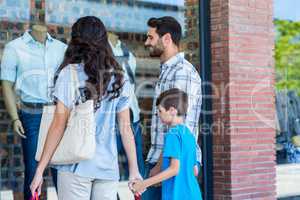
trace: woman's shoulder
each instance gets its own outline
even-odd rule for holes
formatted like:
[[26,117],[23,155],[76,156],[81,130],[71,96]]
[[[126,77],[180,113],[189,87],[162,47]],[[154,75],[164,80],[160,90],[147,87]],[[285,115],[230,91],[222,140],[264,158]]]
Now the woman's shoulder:
[[[129,86],[130,88],[130,83],[128,79],[124,76],[120,83],[121,85],[121,91],[125,91],[123,90],[127,91],[128,89]],[[108,90],[112,90],[113,89],[113,85],[117,80],[115,76],[112,76],[110,81],[108,85]]]
[[66,70],[71,71],[69,70],[83,71],[83,64],[81,63],[72,63],[74,64],[69,64],[65,66],[63,70]]
[[61,69],[58,76],[61,77],[67,78],[70,77],[73,70],[78,73],[80,79],[80,76],[85,75],[82,64],[69,64],[67,65]]

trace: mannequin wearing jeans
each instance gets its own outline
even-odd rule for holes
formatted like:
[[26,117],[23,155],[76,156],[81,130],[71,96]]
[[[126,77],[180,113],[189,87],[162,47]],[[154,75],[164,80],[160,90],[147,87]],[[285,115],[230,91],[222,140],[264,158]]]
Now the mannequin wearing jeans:
[[[43,106],[51,102],[50,94],[49,90],[53,81],[53,76],[56,69],[61,64],[66,46],[65,44],[51,37],[47,32],[47,28],[42,25],[34,25],[31,30],[26,31],[22,36],[6,44],[3,55],[1,65],[1,77],[5,104],[8,112],[12,120],[13,129],[22,139],[22,146],[25,169],[24,192],[24,199],[28,200],[31,195],[29,187],[33,177],[37,164],[35,160],[35,154],[37,146],[38,136]],[[52,169],[53,178],[56,187],[56,170]]]
[[[135,139],[137,155],[137,158],[139,170],[142,175],[144,174],[144,160],[143,156],[142,135],[142,130],[140,122],[140,111],[137,98],[135,94],[135,81],[136,59],[134,56],[125,45],[121,42],[116,34],[109,32],[108,36],[110,44],[112,48],[115,57],[118,62],[122,67],[125,72],[125,74],[130,82],[131,88],[130,100],[130,104],[131,124]],[[121,179],[128,179],[128,165],[126,160],[122,165],[125,170],[125,174],[121,174]],[[119,155],[125,155],[125,153],[121,143],[120,137],[118,135],[117,141],[118,145],[118,149]]]

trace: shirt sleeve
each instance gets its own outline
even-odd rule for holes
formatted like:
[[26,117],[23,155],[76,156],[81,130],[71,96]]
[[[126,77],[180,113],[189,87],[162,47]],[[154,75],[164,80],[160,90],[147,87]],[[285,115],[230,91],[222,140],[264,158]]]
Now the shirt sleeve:
[[16,52],[15,49],[10,46],[5,46],[1,63],[1,80],[5,80],[9,81],[14,82],[16,81],[17,67],[18,61],[18,57]]
[[72,82],[71,75],[71,71],[69,66],[68,66],[64,68],[59,74],[55,84],[54,95],[55,100],[57,100],[63,103],[66,107],[70,109],[73,107],[76,100],[75,93],[73,87],[74,82]]
[[[188,108],[185,123],[190,129],[195,138],[196,142],[198,139],[198,121],[199,121],[198,117],[200,113],[201,109],[202,100],[201,81],[200,77],[198,78],[195,73],[191,73],[190,71],[183,67],[182,68],[178,70],[175,74],[174,80],[174,87],[186,92],[188,96]],[[198,144],[196,144],[196,147],[197,161],[200,165],[202,161],[202,153],[200,148]]]
[[197,140],[198,135],[197,134],[198,131],[196,127],[198,127],[199,116],[201,111],[202,100],[201,81],[200,77],[193,71],[191,69],[191,71],[182,67],[182,68],[178,70],[175,74],[174,81],[174,88],[177,88],[187,93],[188,97],[188,108],[185,123],[190,129],[194,135]]
[[130,100],[130,95],[131,91],[130,84],[128,80],[125,80],[124,84],[122,88],[122,90],[120,94],[116,109],[117,113],[121,112],[128,108],[129,108]]
[[181,153],[181,144],[180,137],[176,134],[171,133],[167,133],[165,136],[164,140],[163,157],[171,158],[180,159]]

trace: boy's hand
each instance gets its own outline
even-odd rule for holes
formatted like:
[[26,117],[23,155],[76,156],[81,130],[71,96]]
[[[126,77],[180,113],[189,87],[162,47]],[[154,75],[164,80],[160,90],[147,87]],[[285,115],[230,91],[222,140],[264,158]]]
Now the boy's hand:
[[132,189],[135,194],[141,194],[146,190],[146,186],[145,186],[143,181],[141,180],[136,180],[132,181]]

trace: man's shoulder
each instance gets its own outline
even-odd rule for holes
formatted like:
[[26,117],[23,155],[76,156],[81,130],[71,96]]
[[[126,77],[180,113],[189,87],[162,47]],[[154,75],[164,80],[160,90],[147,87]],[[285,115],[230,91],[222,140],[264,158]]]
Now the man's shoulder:
[[200,79],[199,73],[196,69],[188,60],[184,59],[182,59],[180,63],[179,61],[174,67],[175,71],[176,69],[176,74],[179,75],[185,75],[199,77]]

